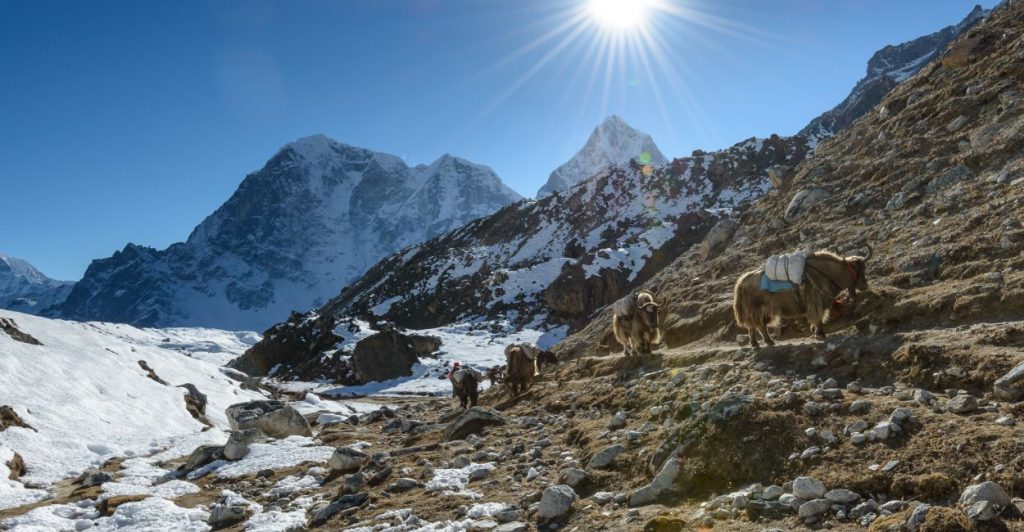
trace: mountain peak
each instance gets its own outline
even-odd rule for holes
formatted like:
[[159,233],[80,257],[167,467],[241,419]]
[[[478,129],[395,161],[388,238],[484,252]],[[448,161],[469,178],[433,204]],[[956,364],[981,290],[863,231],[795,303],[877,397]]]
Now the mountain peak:
[[554,171],[536,196],[540,197],[569,188],[612,165],[622,165],[633,159],[641,159],[657,165],[666,163],[667,159],[660,151],[649,135],[632,127],[620,115],[612,114],[599,124],[593,131],[585,144],[574,157]]
[[0,308],[7,308],[23,312],[37,312],[63,300],[69,292],[72,283],[53,280],[38,270],[27,261],[0,253]]

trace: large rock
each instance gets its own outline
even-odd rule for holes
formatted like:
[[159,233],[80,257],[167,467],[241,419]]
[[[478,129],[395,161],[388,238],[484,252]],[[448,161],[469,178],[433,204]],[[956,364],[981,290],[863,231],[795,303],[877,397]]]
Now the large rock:
[[289,374],[294,366],[303,366],[308,362],[315,362],[316,373],[296,374],[295,377],[313,377],[317,376],[335,379],[342,376],[329,371],[325,372],[321,361],[324,352],[333,349],[343,338],[334,333],[335,324],[333,319],[321,319],[313,312],[302,314],[293,311],[287,321],[271,327],[264,332],[263,339],[248,350],[241,356],[231,361],[228,366],[251,376],[267,376],[273,368],[279,368],[274,375]]
[[967,487],[962,494],[959,500],[960,506],[969,506],[980,501],[989,501],[1001,507],[1005,507],[1011,504],[1011,499],[999,484],[991,481],[986,481],[979,484],[972,485]]
[[503,425],[507,422],[505,418],[493,412],[482,407],[477,406],[471,408],[450,423],[446,428],[444,432],[444,441],[460,440],[465,438],[471,434],[480,434],[487,426]]
[[830,194],[827,190],[820,188],[812,188],[798,191],[794,196],[787,207],[784,216],[786,222],[792,223],[807,213],[810,208],[828,198]]
[[18,427],[33,430],[35,429],[22,420],[22,419],[12,407],[8,405],[0,405],[0,432],[1,432],[11,427]]
[[587,465],[587,469],[600,469],[609,467],[613,462],[617,456],[626,450],[625,446],[620,444],[616,444],[607,447],[595,454],[590,460]]
[[297,410],[279,401],[261,400],[235,404],[228,407],[226,412],[230,427],[234,430],[243,430],[255,428],[260,430],[269,437],[282,438],[293,435],[311,436],[312,432],[308,422]]
[[224,458],[228,460],[239,460],[245,457],[249,452],[249,445],[253,443],[260,443],[266,441],[267,437],[260,429],[253,428],[231,432],[224,448]]
[[334,470],[343,473],[351,473],[359,471],[368,458],[366,454],[348,447],[340,447],[335,449],[328,462],[329,467]]
[[206,523],[214,530],[223,529],[239,523],[247,519],[253,512],[251,508],[248,504],[240,504],[218,503],[211,508],[209,517]]
[[351,359],[353,371],[358,382],[364,383],[387,380],[412,375],[412,366],[419,361],[418,357],[429,355],[440,347],[440,338],[410,335],[391,330],[377,333],[357,342]]
[[347,514],[356,510],[366,504],[369,499],[369,494],[364,492],[363,493],[342,495],[337,497],[329,503],[322,503],[314,505],[308,510],[309,518],[309,526],[314,527],[320,526],[336,515],[341,514]]
[[187,474],[205,465],[215,461],[223,459],[224,446],[203,445],[193,451],[186,460],[177,470],[179,474]]
[[826,492],[824,484],[815,478],[806,476],[796,478],[793,482],[792,493],[797,497],[804,500],[810,500],[823,498]]
[[633,507],[651,504],[661,496],[674,490],[674,483],[680,471],[680,464],[677,458],[673,457],[666,460],[660,471],[650,483],[638,489],[630,496],[629,505]]
[[993,393],[996,398],[1006,401],[1018,401],[1024,398],[1024,362],[1016,366],[1007,373],[995,381],[993,388]]
[[573,502],[576,500],[577,496],[573,489],[567,485],[555,485],[545,489],[541,498],[537,511],[537,515],[540,520],[552,520],[561,518],[568,514],[571,510]]
[[739,225],[736,221],[727,218],[720,221],[710,229],[704,239],[699,246],[699,250],[700,256],[704,259],[708,258],[724,249],[729,241],[731,240]]

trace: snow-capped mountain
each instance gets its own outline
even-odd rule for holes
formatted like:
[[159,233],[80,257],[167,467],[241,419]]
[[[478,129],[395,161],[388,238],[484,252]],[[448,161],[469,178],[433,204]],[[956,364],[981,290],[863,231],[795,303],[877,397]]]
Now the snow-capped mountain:
[[319,311],[321,318],[354,315],[383,318],[411,328],[433,327],[456,322],[487,320],[506,321],[513,328],[583,324],[592,312],[613,301],[672,261],[680,252],[702,241],[710,229],[749,200],[762,196],[772,187],[770,173],[781,179],[809,152],[804,137],[773,138],[748,140],[714,153],[698,152],[654,169],[635,161],[607,169],[568,190],[533,202],[519,202],[455,231],[394,254],[381,262]]
[[633,159],[645,164],[660,165],[668,162],[650,136],[629,126],[619,115],[611,115],[596,127],[583,147],[569,160],[551,173],[546,183],[538,192],[537,197],[540,198],[556,192],[566,190],[612,165],[623,165]]
[[53,305],[63,302],[72,289],[72,282],[54,280],[42,273],[26,261],[0,253],[0,307],[27,313],[36,314]]
[[284,318],[290,311],[317,306],[382,258],[398,249],[432,238],[520,199],[490,168],[446,154],[432,164],[409,167],[396,156],[342,144],[319,134],[287,144],[260,170],[246,177],[231,198],[195,228],[187,241],[159,250],[130,244],[111,257],[94,261],[55,315],[73,319],[113,321],[145,326],[198,325],[234,329],[262,329]]
[[988,11],[976,5],[962,21],[931,34],[901,44],[887,46],[876,52],[869,60],[865,77],[858,82],[848,96],[840,104],[811,121],[799,134],[809,137],[814,146],[822,138],[831,137],[876,106],[898,84],[915,74],[940,55],[953,40],[984,18]]

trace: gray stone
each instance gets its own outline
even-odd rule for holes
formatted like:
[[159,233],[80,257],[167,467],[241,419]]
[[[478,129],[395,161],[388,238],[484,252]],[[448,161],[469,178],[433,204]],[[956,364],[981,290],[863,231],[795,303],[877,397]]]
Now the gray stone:
[[237,431],[232,431],[224,448],[224,458],[228,460],[239,460],[245,457],[249,452],[249,445],[252,443],[260,443],[266,441],[267,437],[260,429],[253,428]]
[[977,522],[990,521],[998,516],[1000,508],[990,501],[984,500],[980,500],[970,505],[966,510],[969,520]]
[[821,498],[825,495],[826,491],[824,484],[813,477],[803,476],[796,478],[793,482],[793,486],[792,491],[793,495],[801,499],[808,501]]
[[589,478],[589,474],[584,470],[576,468],[571,468],[560,471],[559,481],[570,486],[575,490],[584,484]]
[[865,443],[867,440],[867,436],[862,433],[856,432],[851,434],[850,441],[855,445],[859,445]]
[[891,500],[878,506],[877,505],[877,509],[883,511],[891,513],[896,513],[901,511],[908,506],[906,501],[900,500]]
[[109,473],[95,469],[89,469],[82,473],[75,482],[87,487],[92,487],[99,486],[114,479]]
[[672,457],[667,460],[653,480],[648,484],[636,490],[629,498],[629,505],[633,507],[647,505],[652,503],[657,499],[664,494],[674,490],[674,483],[680,471],[680,464],[676,458]]
[[359,471],[368,458],[366,454],[348,447],[340,447],[335,449],[328,462],[328,466],[333,470],[343,473],[350,473]]
[[201,446],[194,450],[186,460],[184,464],[178,467],[177,471],[182,474],[186,474],[196,470],[209,463],[223,458],[224,446],[215,446],[208,445]]
[[850,413],[865,413],[869,411],[871,407],[871,403],[867,400],[863,399],[859,399],[852,402],[849,408]]
[[496,530],[498,526],[498,523],[492,520],[488,519],[482,519],[473,522],[467,527],[467,532],[490,532]]
[[368,493],[363,493],[343,495],[336,498],[328,504],[318,504],[311,507],[308,512],[309,518],[309,526],[313,527],[317,527],[325,523],[332,517],[340,513],[345,512],[352,511],[366,504],[369,498]]
[[841,489],[834,489],[829,491],[825,494],[825,498],[831,503],[848,504],[858,501],[860,497],[858,494],[849,490],[839,488]]
[[810,208],[823,201],[829,197],[829,192],[822,188],[812,188],[798,191],[794,196],[787,207],[784,216],[785,221],[791,223],[798,219],[807,213]]
[[486,427],[502,425],[506,424],[507,420],[503,417],[493,412],[482,407],[477,406],[471,408],[449,423],[444,432],[444,441],[460,440],[465,438],[471,434],[480,434]]
[[597,504],[601,506],[608,504],[614,500],[615,494],[608,492],[598,492],[591,495],[591,500]]
[[399,493],[411,490],[420,486],[419,482],[411,478],[398,478],[387,486],[387,491],[393,493]]
[[875,500],[870,499],[853,507],[849,513],[849,517],[853,519],[858,519],[864,516],[877,511],[878,510],[878,506]]
[[626,413],[620,411],[613,415],[608,425],[609,430],[617,430],[626,427]]
[[962,394],[954,397],[947,402],[947,408],[950,412],[958,414],[968,414],[978,410],[978,404],[977,400],[974,396],[966,394]]
[[798,514],[801,519],[806,519],[819,516],[827,512],[831,505],[828,500],[819,498],[805,502],[799,507]]
[[529,530],[529,526],[525,523],[516,521],[499,525],[493,532],[526,532]]
[[986,481],[979,484],[972,485],[967,487],[962,494],[958,502],[962,506],[972,505],[979,501],[989,501],[1001,507],[1005,507],[1011,504],[1010,498],[1000,485],[991,481]]
[[907,408],[896,408],[890,416],[890,423],[902,424],[911,420],[913,416],[911,410]]
[[297,410],[279,401],[261,400],[235,404],[228,407],[226,413],[231,429],[238,431],[253,428],[259,429],[269,437],[282,438],[293,435],[311,436],[312,432],[308,422]]
[[805,460],[813,457],[821,453],[821,448],[817,446],[813,446],[806,449],[801,453],[800,458]]
[[250,506],[246,504],[228,504],[220,503],[215,505],[211,508],[209,517],[206,522],[212,529],[217,530],[228,527],[246,520],[252,513]]
[[1024,363],[1023,361],[993,383],[993,395],[998,399],[1006,401],[1018,401],[1024,397]]
[[577,496],[574,490],[569,486],[562,484],[546,488],[543,493],[537,511],[537,515],[540,520],[551,520],[560,518],[568,514],[571,510],[573,502],[576,500]]
[[846,426],[845,431],[852,434],[853,433],[862,432],[868,428],[868,423],[864,420],[858,420]]
[[925,521],[928,513],[932,507],[928,504],[920,504],[912,511],[911,515],[908,519],[906,525],[910,532],[916,532]]
[[765,500],[776,500],[783,494],[783,490],[781,486],[775,485],[771,485],[767,487],[762,491],[761,498]]
[[914,400],[920,403],[925,405],[929,405],[936,400],[935,396],[932,393],[922,389],[916,389],[913,396]]
[[1015,418],[1011,415],[1005,415],[995,419],[995,423],[1002,426],[1011,426],[1015,425]]
[[946,126],[947,131],[951,132],[955,132],[961,129],[968,122],[968,118],[966,116],[960,115],[952,121]]
[[587,465],[587,469],[602,469],[611,466],[617,456],[627,449],[621,444],[614,444],[603,449],[593,456]]

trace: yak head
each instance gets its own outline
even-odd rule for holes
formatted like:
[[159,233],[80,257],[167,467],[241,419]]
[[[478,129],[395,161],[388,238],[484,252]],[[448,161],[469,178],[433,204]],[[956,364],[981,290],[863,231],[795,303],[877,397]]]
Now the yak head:
[[847,257],[846,261],[850,266],[856,275],[856,282],[854,286],[858,290],[864,291],[868,289],[868,286],[866,276],[866,263],[873,255],[873,248],[869,245],[865,244],[867,251],[864,256],[857,256]]
[[641,292],[638,296],[636,301],[637,313],[645,325],[651,329],[655,329],[659,327],[659,317],[658,313],[660,304],[656,303],[652,295],[646,292]]

